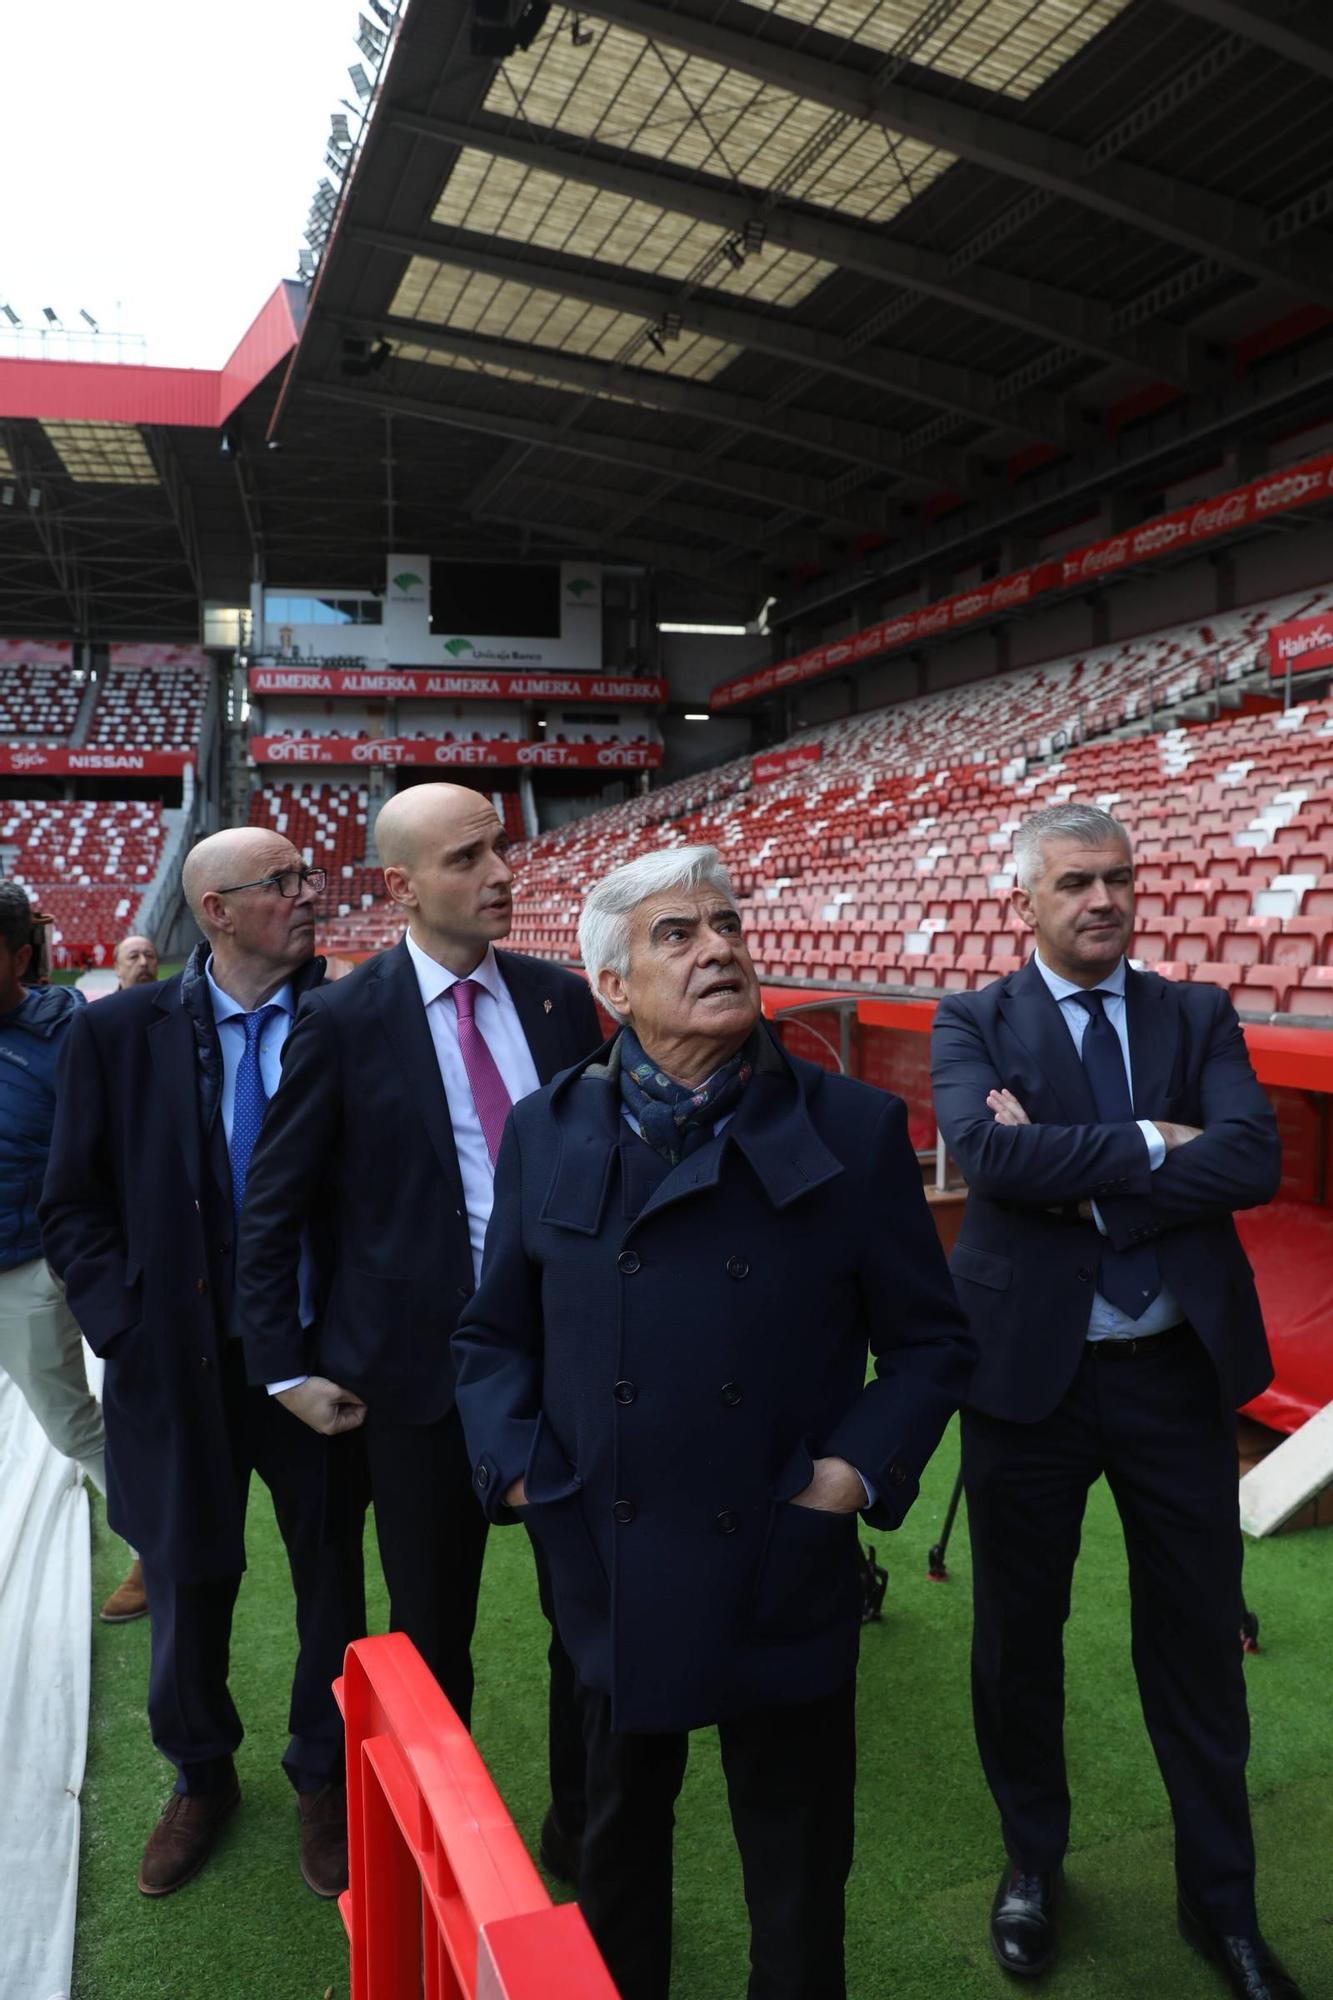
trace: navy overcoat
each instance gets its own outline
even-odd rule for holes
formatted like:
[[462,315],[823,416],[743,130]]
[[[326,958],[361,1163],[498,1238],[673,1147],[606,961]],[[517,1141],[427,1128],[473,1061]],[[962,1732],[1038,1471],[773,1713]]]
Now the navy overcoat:
[[811,1701],[842,1686],[854,1670],[858,1649],[857,1518],[790,1505],[821,1455],[847,1458],[874,1488],[873,1527],[896,1528],[916,1496],[920,1475],[966,1387],[973,1350],[933,1228],[900,1100],[784,1055],[763,1029],[761,1058],[734,1118],[699,1151],[669,1170],[622,1117],[614,1043],[514,1108],[501,1152],[482,1283],[454,1334],[459,1402],[480,1499],[492,1521],[515,1520],[502,1495],[521,1474],[530,1504],[521,1511],[550,1558],[560,1633],[584,1683],[611,1696],[613,1729],[646,1732],[685,1729],[753,1708]]

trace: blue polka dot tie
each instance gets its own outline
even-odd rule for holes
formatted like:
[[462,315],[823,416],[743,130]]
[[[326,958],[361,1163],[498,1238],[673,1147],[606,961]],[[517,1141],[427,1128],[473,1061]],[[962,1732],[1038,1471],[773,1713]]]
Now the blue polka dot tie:
[[234,1213],[239,1218],[250,1159],[259,1134],[268,1100],[260,1071],[259,1044],[264,1028],[279,1009],[271,1004],[242,1017],[245,1034],[245,1045],[236,1076],[230,1151]]

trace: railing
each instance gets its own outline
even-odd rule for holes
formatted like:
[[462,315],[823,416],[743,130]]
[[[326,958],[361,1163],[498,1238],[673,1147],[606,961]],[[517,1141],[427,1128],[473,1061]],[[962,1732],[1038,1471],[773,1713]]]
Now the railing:
[[554,1907],[471,1738],[406,1635],[393,1633],[356,1642],[348,1649],[343,1676],[334,1684],[346,1729],[350,1889],[339,1899],[352,1960],[350,2000],[617,2000],[615,1988],[576,1904]]

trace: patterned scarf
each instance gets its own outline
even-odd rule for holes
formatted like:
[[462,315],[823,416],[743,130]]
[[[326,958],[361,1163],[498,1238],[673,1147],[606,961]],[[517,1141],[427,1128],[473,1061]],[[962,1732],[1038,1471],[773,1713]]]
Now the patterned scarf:
[[634,1033],[627,1027],[622,1031],[619,1072],[622,1101],[638,1123],[644,1138],[672,1167],[708,1142],[717,1120],[735,1109],[754,1070],[754,1038],[695,1089],[686,1088],[659,1070],[646,1054]]

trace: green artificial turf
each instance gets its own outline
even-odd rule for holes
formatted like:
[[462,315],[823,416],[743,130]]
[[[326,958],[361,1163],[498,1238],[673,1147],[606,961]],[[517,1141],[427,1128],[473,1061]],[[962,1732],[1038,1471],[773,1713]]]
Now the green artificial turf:
[[[73,2000],[320,2000],[347,1996],[346,1956],[336,1908],[319,1903],[300,1882],[291,1789],[279,1767],[292,1651],[290,1587],[266,1496],[260,1487],[252,1498],[251,1564],[237,1612],[232,1685],[248,1731],[239,1762],[244,1799],[206,1872],[176,1896],[149,1904],[134,1889],[139,1852],[168,1788],[168,1770],[150,1749],[143,1714],[148,1628],[94,1626],[92,1707]],[[848,1971],[851,2000],[998,2000],[1016,1989],[988,1958],[985,1919],[1002,1858],[993,1813],[973,1752],[967,1697],[968,1559],[964,1525],[953,1542],[949,1585],[925,1581],[925,1550],[937,1533],[956,1463],[956,1439],[949,1437],[904,1532],[874,1538],[891,1574],[884,1622],[867,1630],[862,1654],[857,1862],[848,1897]],[[1037,1989],[1052,2000],[1217,2000],[1222,1983],[1175,1935],[1169,1823],[1129,1667],[1126,1574],[1117,1521],[1104,1485],[1092,1494],[1068,1638],[1068,1747],[1076,1814],[1065,1888],[1063,1957]],[[1333,1989],[1333,1743],[1329,1662],[1333,1657],[1333,1531],[1313,1531],[1248,1546],[1246,1597],[1260,1617],[1262,1651],[1246,1664],[1255,1732],[1251,1774],[1265,1928],[1312,1999]],[[477,1740],[516,1820],[533,1845],[546,1804],[544,1640],[525,1538],[516,1530],[492,1534],[478,1637]],[[747,1932],[714,1738],[697,1735],[678,1816],[674,2000],[742,2000]],[[97,1511],[94,1530],[94,1593],[113,1586],[125,1560]],[[372,1561],[371,1618],[383,1627],[384,1595]]]

